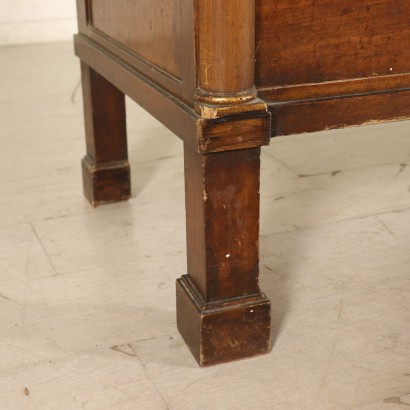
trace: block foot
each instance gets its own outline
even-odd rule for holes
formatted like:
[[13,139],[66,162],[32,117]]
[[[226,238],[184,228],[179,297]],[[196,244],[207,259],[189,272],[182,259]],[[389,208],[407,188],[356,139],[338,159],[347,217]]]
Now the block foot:
[[82,161],[83,179],[84,194],[93,207],[103,204],[112,203],[126,200],[130,198],[131,194],[130,167],[127,160],[100,164],[96,164],[90,157],[86,156]]
[[261,293],[260,294],[208,303],[204,301],[187,274],[177,281],[177,323],[178,329],[200,366],[208,366],[256,356],[267,353],[271,350],[270,325],[270,315],[271,305],[269,299]]

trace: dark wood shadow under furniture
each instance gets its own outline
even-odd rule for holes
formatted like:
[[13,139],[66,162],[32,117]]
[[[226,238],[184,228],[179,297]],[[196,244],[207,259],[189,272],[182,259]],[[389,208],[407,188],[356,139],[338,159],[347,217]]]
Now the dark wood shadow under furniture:
[[83,161],[84,193],[93,206],[130,198],[130,169],[128,161],[124,95],[128,95],[184,141],[188,273],[177,280],[177,322],[179,330],[200,365],[205,366],[262,354],[270,351],[270,300],[259,290],[259,187],[261,147],[268,144],[271,137],[376,122],[410,118],[410,2],[406,0],[319,0],[315,2],[299,0],[77,0],[79,32],[75,37],[75,52],[81,60],[87,153]]

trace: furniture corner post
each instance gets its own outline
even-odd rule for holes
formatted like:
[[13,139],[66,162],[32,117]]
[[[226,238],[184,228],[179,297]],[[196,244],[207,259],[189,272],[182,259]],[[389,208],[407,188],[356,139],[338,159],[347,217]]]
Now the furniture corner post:
[[107,80],[91,68],[82,62],[81,70],[87,154],[82,161],[84,195],[93,206],[129,199],[131,190],[130,177],[130,168],[128,160],[126,126],[125,95]]
[[229,105],[235,105],[254,100],[257,94],[254,84],[255,40],[255,0],[197,0],[196,4],[197,24],[197,80],[196,101],[203,103]]

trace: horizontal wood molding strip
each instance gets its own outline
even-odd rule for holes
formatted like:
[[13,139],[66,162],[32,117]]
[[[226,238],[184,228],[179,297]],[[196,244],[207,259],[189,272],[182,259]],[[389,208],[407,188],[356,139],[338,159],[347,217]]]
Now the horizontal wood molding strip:
[[246,113],[246,115],[237,115],[216,119],[208,119],[202,118],[191,108],[166,91],[146,78],[132,67],[82,35],[76,35],[75,40],[75,51],[77,56],[86,64],[95,70],[149,112],[193,149],[198,152],[207,153],[253,148],[268,144],[270,132],[270,115],[267,111]]
[[406,90],[380,94],[378,93],[359,96],[353,96],[344,98],[304,101],[280,104],[270,104],[269,109],[272,114],[272,136],[288,135],[293,134],[314,132],[323,130],[341,128],[353,125],[373,124],[390,121],[405,120],[410,119],[410,90]]
[[410,73],[391,75],[335,81],[275,87],[262,88],[258,88],[259,96],[266,101],[277,102],[293,101],[333,97],[338,98],[342,96],[350,96],[356,94],[366,94],[376,92],[390,91],[404,89],[410,89]]
[[197,121],[201,119],[194,110],[183,104],[177,99],[170,94],[160,88],[133,68],[85,37],[81,35],[75,35],[75,51],[77,56],[85,63],[94,69],[150,113],[186,143],[195,149],[198,147],[197,136]]

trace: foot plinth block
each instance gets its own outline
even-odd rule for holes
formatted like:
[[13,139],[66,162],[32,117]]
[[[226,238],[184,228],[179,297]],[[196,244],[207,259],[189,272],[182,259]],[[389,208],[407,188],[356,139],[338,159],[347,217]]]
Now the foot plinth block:
[[271,305],[269,299],[261,293],[260,294],[208,303],[204,301],[187,274],[177,281],[177,323],[178,329],[200,366],[208,366],[256,356],[267,353],[271,350],[270,325],[270,313]]
[[93,160],[86,156],[82,161],[83,179],[84,193],[89,202],[95,207],[102,204],[117,202],[129,199],[131,195],[130,168],[128,161],[118,161],[109,163],[95,164]]

